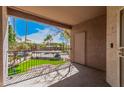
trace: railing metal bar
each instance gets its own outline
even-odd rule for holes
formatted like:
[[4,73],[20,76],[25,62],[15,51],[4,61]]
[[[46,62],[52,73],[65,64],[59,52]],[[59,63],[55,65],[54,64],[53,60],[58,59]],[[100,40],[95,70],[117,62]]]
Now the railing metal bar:
[[[42,53],[46,53],[45,52],[39,51],[8,51],[9,55],[10,53],[9,57],[10,57],[15,60],[13,61],[10,60],[9,72],[8,76],[11,77],[12,77],[16,80],[13,82],[17,82],[25,79],[28,78],[36,77],[36,76],[45,74],[53,72],[53,71],[57,69],[54,69],[50,70],[50,68],[48,72],[42,73],[43,72],[39,70],[42,70],[40,69],[40,65],[37,64],[40,64],[40,60],[38,60],[44,57],[44,54]],[[51,51],[52,52],[47,52],[46,51],[47,57],[48,55],[51,59],[51,56],[54,56],[56,52],[55,53]],[[27,60],[30,60],[31,57],[34,61],[32,62],[29,61],[29,63],[23,63],[27,61],[28,62]],[[21,65],[18,70],[16,67],[18,64],[22,64]],[[21,54],[22,52],[22,56],[20,58],[19,54]],[[64,49],[67,51],[68,49],[69,48]],[[58,49],[60,48],[56,49],[56,50],[60,50]],[[49,67],[44,68],[46,69]],[[53,48],[49,49],[52,50],[52,49]],[[36,72],[37,71],[39,72]]]

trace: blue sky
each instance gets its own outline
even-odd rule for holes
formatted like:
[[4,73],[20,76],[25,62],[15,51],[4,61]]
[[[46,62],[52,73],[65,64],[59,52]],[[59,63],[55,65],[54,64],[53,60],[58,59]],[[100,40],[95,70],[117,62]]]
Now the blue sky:
[[[64,37],[61,37],[60,34],[56,34],[58,33],[62,31],[62,30],[54,26],[49,25],[41,23],[40,23],[33,21],[29,21],[31,20],[26,21],[25,19],[20,18],[16,18],[15,23],[16,24],[15,27],[16,36],[20,38],[24,41],[25,36],[26,32],[26,22],[28,22],[28,29],[27,38],[31,40],[33,44],[34,43],[42,43],[45,37],[49,34],[53,35],[53,42],[59,42],[59,43],[63,42],[67,43]],[[11,23],[12,27],[14,24],[14,20],[12,19],[15,19],[11,16],[10,16],[8,21],[10,25]]]

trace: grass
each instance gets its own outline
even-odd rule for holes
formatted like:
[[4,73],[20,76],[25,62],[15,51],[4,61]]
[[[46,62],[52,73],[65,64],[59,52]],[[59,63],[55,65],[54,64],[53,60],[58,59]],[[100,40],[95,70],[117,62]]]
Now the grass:
[[46,64],[57,65],[61,65],[65,63],[65,61],[61,60],[51,59],[47,60],[49,59],[46,60],[40,59],[30,59],[30,60],[23,62],[19,64],[14,67],[9,68],[8,71],[8,75],[10,76],[16,74],[22,73],[28,71],[30,68],[43,65]]

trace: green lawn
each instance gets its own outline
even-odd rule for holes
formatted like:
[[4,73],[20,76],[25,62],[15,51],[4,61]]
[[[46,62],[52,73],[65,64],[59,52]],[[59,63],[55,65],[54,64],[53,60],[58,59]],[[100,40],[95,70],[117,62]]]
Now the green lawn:
[[30,60],[29,60],[25,62],[19,63],[21,64],[14,66],[16,67],[12,67],[8,69],[8,75],[10,76],[16,74],[22,73],[27,71],[31,68],[37,66],[46,64],[57,65],[61,65],[65,63],[63,60],[58,60],[52,59],[48,60],[36,59],[32,59]]

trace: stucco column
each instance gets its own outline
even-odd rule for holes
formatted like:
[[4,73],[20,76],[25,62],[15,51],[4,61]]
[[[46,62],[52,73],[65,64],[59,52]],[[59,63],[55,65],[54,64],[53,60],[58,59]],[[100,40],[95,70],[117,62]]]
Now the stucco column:
[[6,69],[7,65],[7,59],[8,61],[7,56],[8,44],[7,40],[8,41],[7,35],[8,37],[7,30],[7,7],[0,6],[0,86],[3,86],[5,83],[7,75],[7,67]]

